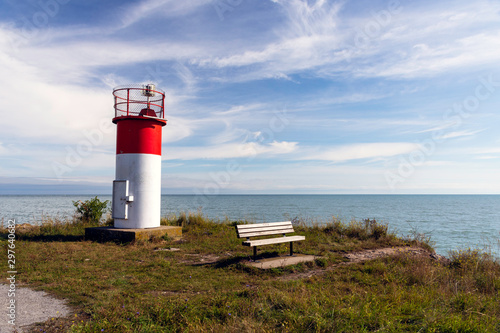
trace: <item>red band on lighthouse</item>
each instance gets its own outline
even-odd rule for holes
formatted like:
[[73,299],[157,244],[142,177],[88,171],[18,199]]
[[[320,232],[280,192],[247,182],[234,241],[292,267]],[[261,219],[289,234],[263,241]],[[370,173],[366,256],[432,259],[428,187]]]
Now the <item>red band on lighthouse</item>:
[[166,120],[155,118],[149,118],[141,116],[123,116],[121,117],[114,117],[113,122],[117,124],[117,137],[116,154],[148,154],[161,155],[161,149],[162,127],[166,125]]

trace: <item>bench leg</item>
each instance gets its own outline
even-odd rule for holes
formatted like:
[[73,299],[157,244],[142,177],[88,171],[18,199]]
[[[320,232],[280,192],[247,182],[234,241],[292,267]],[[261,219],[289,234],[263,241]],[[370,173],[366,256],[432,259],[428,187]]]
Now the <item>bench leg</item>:
[[255,245],[253,248],[253,255],[254,261],[256,261],[257,253],[257,248]]
[[290,256],[293,256],[293,242],[290,242]]

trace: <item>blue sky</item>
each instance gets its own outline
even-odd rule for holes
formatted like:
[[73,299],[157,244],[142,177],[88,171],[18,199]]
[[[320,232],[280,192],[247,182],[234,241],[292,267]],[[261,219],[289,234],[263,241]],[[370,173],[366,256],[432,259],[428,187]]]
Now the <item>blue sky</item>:
[[6,0],[0,4],[0,106],[3,121],[0,133],[0,193],[110,193],[114,172],[115,125],[110,122],[113,116],[112,87],[129,83],[154,82],[167,93],[166,101],[168,125],[163,129],[162,193],[210,194],[239,193],[500,193],[500,66],[500,3],[496,1],[445,1],[207,0],[84,1],[70,0]]

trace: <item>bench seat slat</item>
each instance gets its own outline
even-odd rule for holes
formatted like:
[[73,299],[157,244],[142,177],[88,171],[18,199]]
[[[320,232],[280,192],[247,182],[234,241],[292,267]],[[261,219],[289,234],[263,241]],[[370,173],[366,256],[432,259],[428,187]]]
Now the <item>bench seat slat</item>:
[[299,241],[305,240],[305,236],[290,236],[286,237],[282,237],[266,239],[259,240],[245,241],[241,245],[248,246],[258,246],[272,244],[284,243],[288,242]]
[[272,235],[280,235],[288,233],[293,233],[294,229],[291,227],[287,228],[283,228],[272,230],[253,231],[249,232],[240,232],[239,234],[239,238],[243,238],[259,236]]
[[239,228],[237,229],[239,234],[244,233],[254,232],[263,231],[268,231],[284,229],[293,229],[293,227],[290,223],[289,225],[282,225],[278,226],[264,227],[248,229],[243,229]]
[[244,224],[238,225],[236,226],[238,230],[244,230],[249,229],[273,227],[280,226],[289,226],[291,225],[291,221],[286,221],[284,222],[278,222],[264,223],[248,224]]

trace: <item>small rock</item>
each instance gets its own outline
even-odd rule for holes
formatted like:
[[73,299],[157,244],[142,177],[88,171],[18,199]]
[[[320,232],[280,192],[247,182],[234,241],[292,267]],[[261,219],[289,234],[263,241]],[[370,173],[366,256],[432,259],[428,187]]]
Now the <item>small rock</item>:
[[175,252],[180,251],[180,248],[168,248],[170,249],[163,248],[159,248],[161,249],[157,249],[153,250],[156,252],[161,251],[166,251]]

